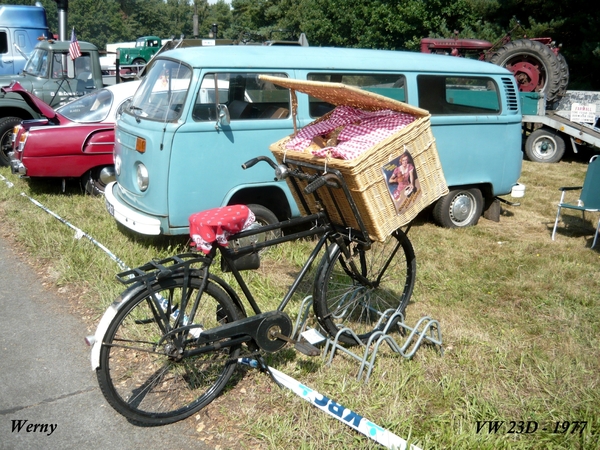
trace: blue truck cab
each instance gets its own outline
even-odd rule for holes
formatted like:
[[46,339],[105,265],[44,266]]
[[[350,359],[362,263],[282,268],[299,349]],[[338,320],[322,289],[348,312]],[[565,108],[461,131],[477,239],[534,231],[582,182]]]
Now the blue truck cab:
[[40,6],[8,5],[0,5],[0,75],[11,75],[20,73],[23,69],[28,57],[38,42],[38,38],[42,37],[46,39],[51,39],[52,35],[48,28],[46,12],[44,8]]
[[[240,165],[258,155],[271,156],[268,146],[293,132],[292,101],[289,90],[259,79],[260,74],[306,80],[344,83],[387,96],[427,110],[431,113],[431,124],[444,173],[450,192],[435,203],[432,216],[443,227],[460,227],[474,225],[485,211],[498,204],[497,197],[513,193],[519,197],[524,193],[518,182],[522,167],[520,102],[515,81],[510,71],[496,65],[467,59],[398,51],[334,48],[258,46],[220,46],[169,50],[154,58],[142,83],[117,124],[114,156],[117,181],[107,186],[105,194],[107,208],[117,221],[133,231],[146,235],[171,235],[188,233],[188,216],[197,211],[230,204],[248,204],[281,220],[298,215],[299,211],[285,182],[274,181],[272,168],[263,163],[244,171]],[[307,125],[334,107],[321,100],[298,92],[297,117],[298,128]]]

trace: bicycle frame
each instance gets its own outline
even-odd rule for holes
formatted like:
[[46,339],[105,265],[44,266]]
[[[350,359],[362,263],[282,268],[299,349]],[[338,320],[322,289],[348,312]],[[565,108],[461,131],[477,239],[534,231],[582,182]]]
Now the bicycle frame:
[[[186,318],[178,317],[172,329],[165,329],[163,338],[174,337],[177,344],[185,348],[186,344],[203,345],[199,348],[185,350],[177,358],[182,358],[212,351],[219,347],[227,347],[254,340],[262,350],[274,351],[284,346],[291,338],[290,319],[284,311],[297,289],[321,251],[330,242],[337,244],[347,257],[350,267],[343,267],[347,274],[364,285],[371,284],[352,258],[346,241],[354,242],[368,249],[372,244],[342,175],[336,169],[328,173],[305,173],[302,168],[320,171],[321,166],[293,161],[297,168],[291,171],[278,167],[268,158],[261,156],[246,163],[242,168],[248,168],[260,161],[265,161],[285,172],[284,177],[289,177],[299,197],[304,203],[305,210],[309,210],[303,194],[316,195],[318,189],[343,189],[350,206],[362,231],[351,230],[331,222],[326,211],[320,211],[313,214],[244,231],[231,236],[228,241],[236,241],[272,231],[312,225],[309,229],[238,247],[223,247],[215,244],[207,256],[190,253],[170,257],[116,275],[123,284],[140,283],[153,295],[155,321],[165,324],[169,323],[168,317],[179,312],[170,304],[166,304],[152,292],[149,281],[155,276],[159,278],[168,276],[179,270],[183,270],[184,276],[189,278],[192,265],[199,263],[203,282],[191,311],[195,312],[207,283],[212,281],[222,287],[242,311],[246,318],[208,330],[203,330],[200,325],[188,325]],[[279,244],[313,236],[320,236],[314,248],[277,308],[273,311],[263,313],[235,263],[239,258]],[[210,269],[218,253],[235,279],[254,315],[248,317],[241,299],[225,281],[210,273]],[[278,338],[281,342],[277,344],[265,341],[264,336],[260,335],[262,322],[268,322],[268,328],[278,327],[289,333],[278,332]],[[195,329],[201,329],[195,338],[184,340],[183,336]],[[307,180],[310,184],[302,190],[295,179]],[[181,304],[180,308],[184,310],[187,305]],[[364,260],[359,263],[364,267]]]
[[[292,321],[285,310],[319,255],[320,261],[315,274],[313,308],[317,322],[327,335],[346,340],[348,345],[355,345],[379,330],[383,314],[391,308],[403,311],[412,292],[416,267],[413,247],[404,232],[398,229],[384,243],[373,245],[343,178],[337,173],[324,173],[319,166],[304,167],[283,164],[278,166],[268,158],[256,158],[243,166],[249,167],[262,159],[270,162],[281,179],[286,178],[296,192],[298,200],[305,203],[306,216],[264,226],[252,227],[228,237],[229,245],[223,246],[216,242],[204,253],[182,253],[117,274],[118,280],[129,286],[107,310],[101,319],[93,339],[91,361],[103,393],[110,405],[126,417],[142,424],[161,425],[183,419],[207,405],[223,390],[232,375],[240,356],[256,358],[260,369],[272,375],[262,353],[274,353],[290,343],[300,352],[309,356],[320,356],[320,349],[294,335]],[[263,312],[241,273],[245,269],[258,267],[253,260],[262,249],[305,237],[315,237],[312,251],[276,308]],[[230,271],[240,288],[235,288],[211,270],[219,255],[223,271]],[[351,322],[357,328],[357,338],[340,333],[341,326]],[[343,195],[336,191],[336,202],[329,201],[330,189],[343,189]],[[273,230],[284,230],[290,233],[273,237]]]

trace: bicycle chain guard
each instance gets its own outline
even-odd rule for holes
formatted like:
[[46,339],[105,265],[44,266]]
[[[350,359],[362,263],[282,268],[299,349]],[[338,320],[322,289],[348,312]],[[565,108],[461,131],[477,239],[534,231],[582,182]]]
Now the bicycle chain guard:
[[292,324],[290,318],[284,313],[280,313],[269,317],[265,317],[258,326],[254,337],[257,344],[262,350],[269,352],[274,352],[282,348],[287,342],[287,341],[276,336],[280,334],[286,337],[290,336],[292,332]]
[[[261,350],[268,352],[274,352],[282,348],[288,342],[276,336],[278,333],[288,338],[292,334],[292,325],[291,320],[287,314],[276,310],[259,314],[222,325],[212,329],[202,331],[197,340],[197,344],[208,344],[227,339],[231,339],[242,338],[246,336],[250,338],[258,345]],[[250,339],[242,339],[246,341]]]

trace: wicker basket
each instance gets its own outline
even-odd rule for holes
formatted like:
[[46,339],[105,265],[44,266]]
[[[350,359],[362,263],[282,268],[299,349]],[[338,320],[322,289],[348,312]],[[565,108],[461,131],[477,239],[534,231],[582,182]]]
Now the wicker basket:
[[[293,136],[289,136],[271,145],[270,149],[278,162],[296,168],[298,163],[307,163],[316,166],[315,173],[335,169],[341,172],[367,231],[372,239],[382,241],[396,229],[407,224],[422,210],[448,192],[430,125],[430,117],[427,111],[389,98],[338,83],[313,82],[265,76],[261,75],[261,79],[292,89],[292,108],[295,120],[295,91],[299,91],[336,105],[346,105],[366,110],[388,109],[409,113],[415,116],[416,120],[393,135],[381,141],[352,160],[316,157],[312,154],[286,149],[286,144]],[[294,179],[300,189],[294,189],[292,180],[288,179],[288,183],[302,213],[307,214],[324,209],[333,223],[360,230],[358,221],[347,200],[342,189],[320,189],[314,194],[304,194],[303,189],[307,183],[301,180]],[[405,152],[412,158],[416,173],[415,190],[411,192],[399,192],[388,180]],[[328,119],[328,113],[313,123]]]

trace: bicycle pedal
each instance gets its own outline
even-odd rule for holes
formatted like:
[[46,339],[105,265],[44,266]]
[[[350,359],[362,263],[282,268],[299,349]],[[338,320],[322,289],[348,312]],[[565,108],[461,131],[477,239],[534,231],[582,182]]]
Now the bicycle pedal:
[[319,356],[321,352],[318,348],[307,342],[304,342],[296,341],[295,346],[296,350],[308,356]]
[[320,351],[318,348],[307,342],[303,342],[295,340],[278,332],[272,331],[271,334],[274,338],[280,339],[293,344],[296,349],[300,352],[308,356],[320,356]]

